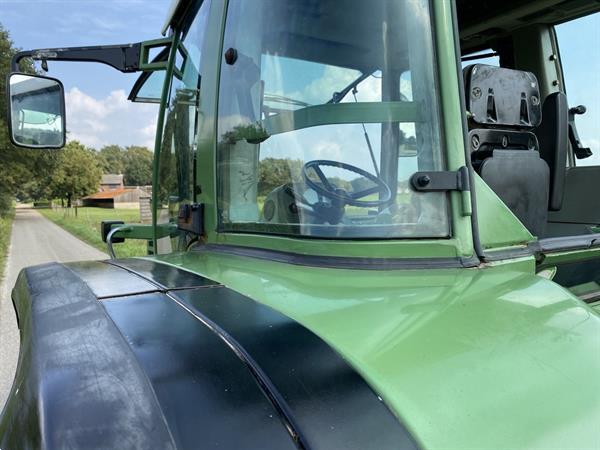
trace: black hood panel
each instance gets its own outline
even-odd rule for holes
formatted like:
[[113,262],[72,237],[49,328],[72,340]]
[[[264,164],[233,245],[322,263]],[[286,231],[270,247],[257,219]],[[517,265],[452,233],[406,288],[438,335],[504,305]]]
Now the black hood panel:
[[[22,345],[16,383],[0,423],[0,448],[11,448],[24,437],[31,445],[15,446],[21,448],[125,448],[114,443],[124,434],[133,440],[126,448],[313,449],[416,449],[413,438],[365,381],[339,354],[311,331],[282,314],[207,278],[150,260],[127,260],[65,265],[53,264],[26,269],[21,275],[13,296],[20,321]],[[103,380],[102,389],[95,389],[94,380]],[[115,389],[105,390],[114,379]]]
[[172,294],[202,320],[217,329],[242,349],[250,360],[250,364],[260,372],[257,376],[264,376],[282,404],[282,408],[289,413],[292,422],[307,448],[327,450],[337,448],[348,450],[372,450],[396,448],[414,448],[411,439],[398,421],[357,372],[336,352],[319,337],[287,316],[227,288],[179,291]]
[[124,335],[151,383],[178,448],[235,449],[296,449],[294,443],[284,426],[277,411],[261,390],[242,360],[238,358],[216,334],[199,322],[163,293],[152,293],[143,295],[103,301],[106,310]]

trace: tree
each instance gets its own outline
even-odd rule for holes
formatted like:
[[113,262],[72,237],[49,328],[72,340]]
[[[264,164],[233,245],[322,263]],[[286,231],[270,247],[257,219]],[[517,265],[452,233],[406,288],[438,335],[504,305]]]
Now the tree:
[[51,186],[54,196],[67,200],[67,207],[72,207],[72,200],[78,199],[97,191],[102,174],[102,170],[98,162],[94,151],[86,148],[77,141],[71,141],[61,150],[59,150],[59,155],[56,168],[52,174],[51,179]]
[[142,186],[152,184],[153,153],[145,147],[135,146],[130,146],[125,149],[124,166],[124,184],[130,186]]
[[259,162],[258,195],[262,196],[267,194],[277,187],[292,182],[299,182],[301,178],[302,161],[289,159],[267,158]]
[[126,154],[123,148],[117,145],[109,145],[102,148],[97,155],[104,174],[124,174]]
[[[7,110],[5,100],[6,102],[6,85],[5,81],[6,77],[11,71],[11,58],[20,50],[13,46],[13,43],[10,38],[9,32],[0,23],[0,74],[2,77],[2,81],[0,84],[0,120],[6,123],[6,118]],[[35,71],[31,60],[23,60],[20,64],[19,71],[26,73],[35,73]]]
[[20,179],[20,183],[17,183],[13,191],[17,198],[23,201],[27,201],[48,200],[52,198],[52,192],[51,187],[52,175],[57,165],[60,152],[56,150],[34,149],[28,150],[24,149],[28,160],[27,170]]
[[[47,184],[47,174],[51,172],[53,158],[50,151],[42,149],[36,150],[18,148],[10,143],[7,124],[6,85],[5,80],[10,71],[11,58],[19,50],[14,47],[7,30],[0,23],[0,160],[2,164],[2,170],[0,170],[0,215],[4,214],[11,208],[12,200],[15,196],[27,196],[29,187],[36,192],[40,190],[32,187]],[[20,71],[26,73],[35,73],[32,62],[23,60],[20,64]]]

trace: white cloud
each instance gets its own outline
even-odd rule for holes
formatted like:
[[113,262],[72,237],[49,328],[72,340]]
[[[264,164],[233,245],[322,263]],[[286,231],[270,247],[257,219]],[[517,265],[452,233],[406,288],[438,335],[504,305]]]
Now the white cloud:
[[[342,68],[331,66],[326,66],[324,71],[322,77],[314,80],[304,88],[302,96],[309,104],[319,104],[328,100],[333,93],[340,90],[354,81],[358,76],[359,72]],[[297,98],[293,96],[291,98]]]
[[106,145],[115,144],[123,146],[134,145],[143,145],[153,150],[155,132],[158,109],[157,105],[134,103],[128,101],[124,90],[114,90],[104,99],[97,99],[74,87],[66,93],[66,102],[67,128],[69,140],[77,140],[88,146],[98,149]]

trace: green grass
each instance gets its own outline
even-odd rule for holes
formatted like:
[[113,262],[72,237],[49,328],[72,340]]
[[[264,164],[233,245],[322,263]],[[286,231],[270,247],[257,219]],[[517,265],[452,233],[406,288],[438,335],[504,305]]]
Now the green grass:
[[5,215],[0,215],[0,282],[2,279],[4,274],[4,270],[6,261],[6,255],[10,242],[11,235],[12,223],[14,216],[14,209]]
[[[77,209],[77,216],[75,216],[75,209],[60,208],[52,209],[43,209],[37,210],[43,215],[75,236],[96,248],[107,253],[107,245],[102,241],[100,231],[100,223],[104,220],[121,220],[127,223],[140,223],[140,214],[138,209],[111,209],[88,207],[81,207]],[[117,257],[122,258],[136,256],[143,256],[147,254],[147,241],[129,239],[124,242],[113,246]]]

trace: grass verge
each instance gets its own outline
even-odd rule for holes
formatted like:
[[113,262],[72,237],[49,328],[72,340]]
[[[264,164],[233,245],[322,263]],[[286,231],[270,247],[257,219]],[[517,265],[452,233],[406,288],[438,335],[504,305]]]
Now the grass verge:
[[4,215],[0,215],[0,280],[1,282],[4,275],[4,270],[6,262],[6,258],[8,249],[10,242],[11,236],[12,224],[14,216],[14,210],[12,210]]
[[[102,251],[107,252],[106,244],[102,241],[100,231],[100,223],[104,220],[121,220],[127,223],[140,223],[140,214],[138,209],[110,209],[87,207],[80,207],[77,211],[77,217],[74,209],[61,208],[51,209],[39,209],[38,211],[47,218],[85,242]],[[122,243],[113,246],[117,257],[122,258],[137,256],[143,256],[147,254],[147,241],[130,239]]]

